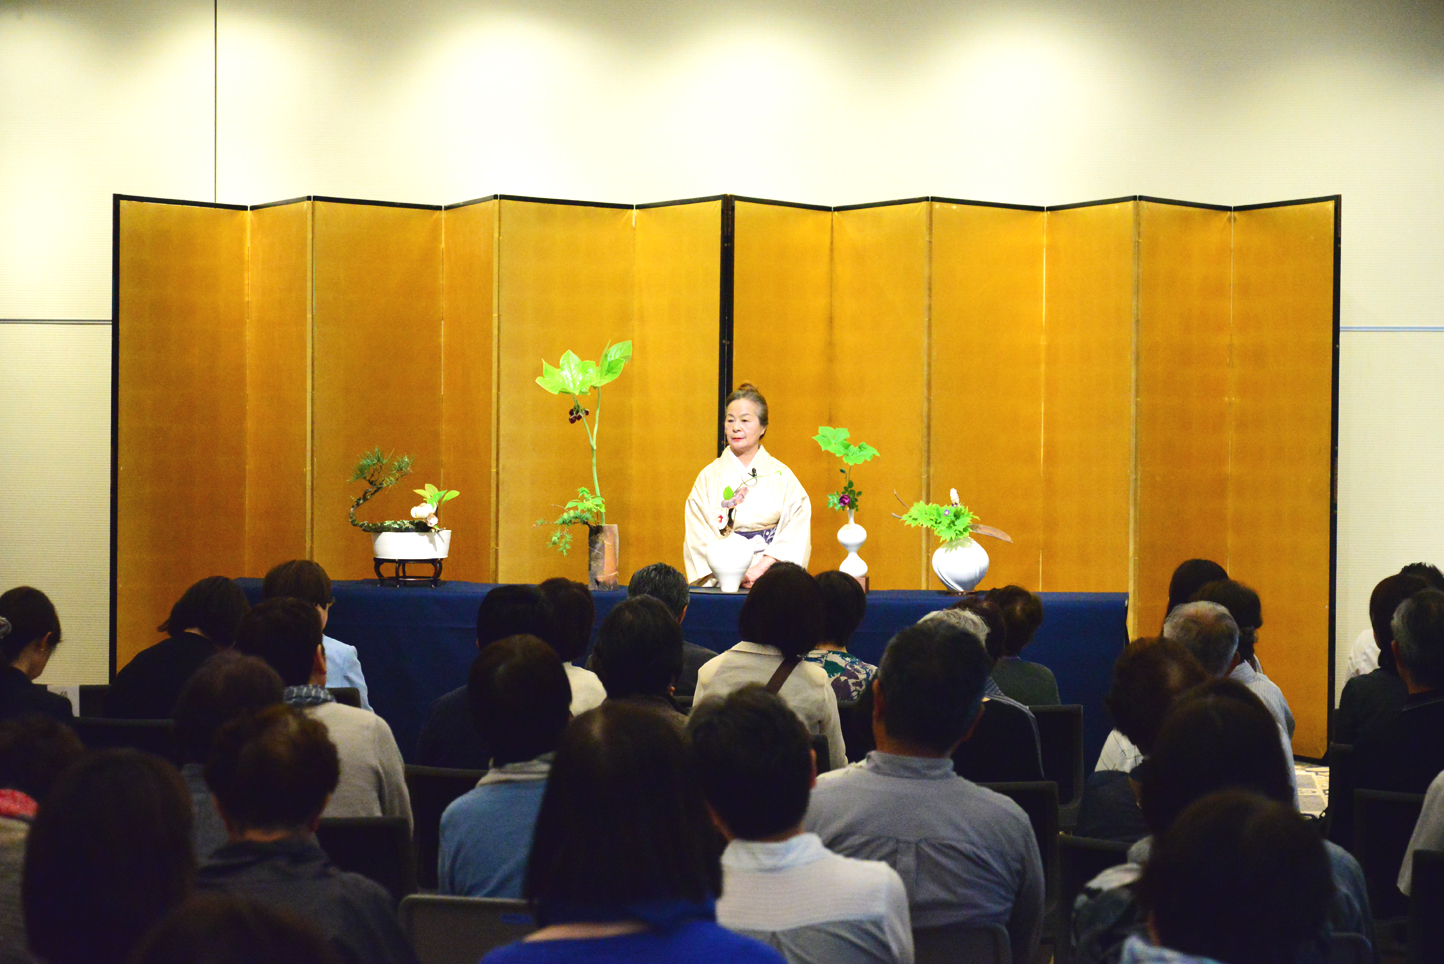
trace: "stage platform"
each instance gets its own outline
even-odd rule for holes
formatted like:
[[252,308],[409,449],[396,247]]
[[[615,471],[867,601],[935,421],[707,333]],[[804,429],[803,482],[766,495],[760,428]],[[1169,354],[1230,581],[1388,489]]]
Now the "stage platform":
[[[428,705],[439,696],[463,684],[475,655],[475,617],[480,600],[493,585],[449,581],[436,588],[384,588],[367,581],[335,581],[327,634],[357,647],[366,677],[372,706],[390,724],[404,755],[410,758]],[[1040,593],[1046,617],[1024,657],[1048,666],[1056,675],[1063,703],[1082,703],[1084,710],[1085,767],[1090,771],[1111,726],[1103,706],[1113,662],[1126,643],[1127,593]],[[947,607],[954,599],[942,591],[879,590],[869,593],[867,615],[848,648],[861,658],[876,664],[890,636],[932,610]],[[745,596],[694,591],[683,628],[688,641],[720,651],[737,643],[737,616]],[[625,594],[625,590],[596,592],[597,624]],[[238,579],[253,603],[260,598],[260,579]]]

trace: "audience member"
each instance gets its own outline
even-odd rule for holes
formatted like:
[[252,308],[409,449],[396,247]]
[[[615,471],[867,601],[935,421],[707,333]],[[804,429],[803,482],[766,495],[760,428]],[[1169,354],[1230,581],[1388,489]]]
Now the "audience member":
[[[1113,718],[1117,731],[1134,745],[1146,760],[1165,716],[1179,694],[1206,681],[1208,676],[1194,655],[1180,643],[1166,639],[1139,639],[1128,645],[1115,663],[1105,704]],[[1144,763],[1137,764],[1132,771],[1099,770],[1087,776],[1074,833],[1086,837],[1133,842],[1149,835],[1137,799],[1137,789]]]
[[221,893],[197,893],[170,912],[145,938],[130,959],[130,964],[277,964],[346,964],[314,925],[289,912],[246,897]]
[[980,638],[944,620],[931,620],[903,630],[889,642],[874,680],[874,729],[877,749],[861,764],[820,776],[803,823],[829,848],[848,857],[884,860],[899,871],[909,896],[912,925],[918,929],[954,923],[1006,925],[1015,961],[1031,961],[1039,939],[1043,910],[1044,878],[1036,839],[1026,815],[1014,801],[954,774],[951,757],[978,717],[990,664]]
[[817,646],[804,658],[823,667],[839,702],[855,702],[870,685],[876,667],[847,652],[850,639],[865,615],[867,599],[865,590],[856,578],[838,570],[822,572],[815,577],[822,594],[823,608],[823,635]]
[[45,797],[62,773],[82,757],[86,750],[72,729],[50,717],[37,714],[28,717],[0,722],[0,964],[30,964],[32,959],[28,953],[20,888],[26,840],[39,800]]
[[1412,869],[1414,852],[1418,850],[1444,851],[1444,770],[1430,784],[1426,792],[1420,815],[1413,832],[1397,880],[1398,889],[1406,896],[1412,896]]
[[[990,677],[985,680],[983,701],[969,738],[959,745],[953,753],[954,769],[959,775],[979,783],[1033,781],[1042,780],[1041,743],[1034,717],[1027,708],[1005,696]],[[1001,614],[995,605],[949,609],[927,614],[921,622],[944,621],[960,627],[971,637],[979,640],[994,639],[997,652],[1001,652],[1004,632]],[[987,650],[984,644],[990,672],[995,663],[994,652]]]
[[1407,699],[1408,691],[1398,672],[1392,648],[1394,637],[1391,624],[1394,613],[1403,601],[1429,586],[1421,577],[1410,575],[1392,575],[1381,581],[1372,592],[1369,606],[1370,628],[1370,644],[1375,650],[1373,669],[1349,679],[1345,684],[1333,720],[1334,730],[1333,741],[1352,746],[1364,730],[1397,715]]
[[676,708],[673,696],[684,658],[681,626],[661,601],[647,595],[627,599],[616,605],[602,622],[592,660],[593,667],[611,700],[623,700],[652,706],[681,724],[686,719]]
[[38,589],[21,586],[0,594],[0,719],[15,719],[38,713],[60,721],[73,719],[73,708],[67,699],[34,682],[43,672],[52,654],[61,641],[61,628],[55,608],[46,595]]
[[48,964],[121,964],[151,927],[190,893],[195,876],[189,796],[175,768],[157,757],[134,750],[107,750],[92,753],[67,770],[41,802],[28,836],[23,871],[22,894],[31,953]]
[[[420,731],[414,762],[418,765],[449,768],[486,769],[492,751],[476,730],[472,715],[467,685],[462,685],[435,700],[428,709]],[[532,635],[551,645],[556,633],[553,609],[546,595],[537,586],[516,584],[498,586],[489,591],[479,604],[476,625],[478,652],[496,640],[516,635]]]
[[279,675],[263,660],[231,650],[223,650],[210,658],[195,672],[180,693],[174,712],[177,743],[183,763],[181,773],[191,796],[193,815],[193,839],[197,861],[203,860],[229,840],[225,825],[216,807],[204,775],[204,766],[215,734],[223,724],[247,711],[281,703],[283,699],[284,685]]
[[[654,563],[636,571],[628,582],[628,597],[651,596],[663,602],[679,624],[683,624],[689,603],[690,593],[685,574],[666,563]],[[677,683],[674,697],[681,707],[690,707],[694,697],[698,672],[702,665],[719,654],[709,649],[684,640],[683,645],[684,656],[682,673]]]
[[[1371,619],[1371,625],[1362,630],[1356,639],[1351,650],[1346,676],[1346,681],[1371,672],[1382,665],[1380,660],[1386,647],[1379,644],[1375,636]],[[1402,567],[1398,574],[1402,576],[1411,576],[1422,579],[1426,584],[1425,588],[1434,588],[1444,591],[1444,574],[1432,564],[1420,562],[1408,564]]]
[[339,786],[338,752],[323,723],[289,706],[276,705],[245,713],[222,726],[215,736],[204,772],[229,833],[229,840],[199,868],[198,888],[244,895],[298,915],[312,923],[350,964],[414,964],[416,958],[395,917],[392,898],[380,885],[365,877],[336,869],[313,836],[331,793]]
[[552,636],[544,639],[556,651],[562,662],[571,687],[571,713],[575,716],[600,704],[607,696],[607,691],[595,673],[574,663],[587,655],[595,619],[595,605],[590,591],[585,584],[558,577],[543,581],[539,587],[552,606],[555,630]]
[[1043,705],[1058,705],[1060,701],[1057,682],[1051,670],[1042,664],[1023,660],[1021,654],[1043,622],[1044,617],[1041,599],[1021,586],[1010,585],[990,590],[985,597],[1000,608],[1005,627],[1005,646],[990,676],[1004,694],[1026,706]]
[[172,608],[169,617],[157,629],[168,637],[138,653],[116,673],[106,695],[105,708],[109,717],[149,719],[170,718],[182,688],[199,666],[218,651],[233,646],[237,627],[250,608],[244,593],[231,579],[212,575],[190,586]]
[[791,964],[846,964],[851,961],[896,964],[914,959],[906,891],[897,872],[885,863],[842,857],[826,849],[817,835],[804,831],[802,824],[817,766],[806,729],[780,698],[753,683],[722,698],[712,697],[696,707],[688,726],[692,757],[714,820],[729,842],[722,856],[723,886],[716,917],[723,926],[766,942],[783,953]]
[[1229,578],[1225,569],[1215,562],[1205,559],[1190,559],[1178,565],[1170,579],[1168,600],[1165,618],[1178,606],[1189,601],[1198,590],[1208,583]]
[[476,897],[520,898],[536,818],[558,741],[569,720],[570,688],[559,656],[535,636],[514,636],[491,643],[480,653],[472,668],[468,688],[476,728],[491,749],[491,767],[476,787],[451,803],[441,817],[438,875],[440,893]]
[[335,688],[352,687],[358,690],[361,708],[371,710],[366,682],[356,647],[347,644],[324,634],[334,600],[329,576],[319,564],[311,560],[299,559],[283,563],[271,569],[264,578],[262,588],[262,599],[282,597],[296,598],[314,604],[320,613],[323,630],[323,645],[327,666],[327,686]]
[[1245,790],[1225,790],[1201,798],[1183,811],[1166,833],[1161,835],[1138,882],[1138,902],[1149,923],[1152,941],[1132,936],[1122,952],[1124,962],[1220,962],[1224,964],[1295,964],[1307,958],[1324,924],[1335,888],[1326,851],[1315,829],[1289,806]]
[[1262,671],[1255,652],[1258,630],[1262,627],[1261,604],[1257,593],[1248,586],[1233,580],[1220,580],[1206,585],[1197,592],[1193,601],[1205,601],[1218,603],[1226,608],[1238,627],[1239,635],[1234,666],[1227,676],[1243,684],[1259,696],[1291,741],[1295,728],[1295,720],[1282,691]]
[[612,701],[575,719],[563,734],[539,812],[524,891],[542,928],[524,940],[490,953],[485,964],[566,964],[593,961],[669,964],[676,961],[716,964],[779,964],[784,960],[770,947],[717,926],[714,907],[722,885],[715,835],[681,731],[652,710]]
[[285,685],[284,702],[323,724],[340,757],[340,778],[322,816],[331,817],[402,816],[411,821],[411,812],[402,759],[388,724],[377,714],[339,703],[325,686],[326,662],[321,646],[321,621],[314,605],[284,597],[263,601],[243,619],[237,633],[236,648],[243,653],[260,657],[277,672]]
[[[1187,806],[1215,791],[1232,788],[1255,791],[1280,804],[1291,805],[1294,799],[1290,764],[1277,737],[1278,726],[1256,695],[1234,680],[1214,679],[1181,695],[1170,709],[1143,769],[1138,800],[1151,835],[1130,847],[1127,862],[1104,872],[1086,886],[1074,907],[1072,932],[1080,964],[1117,961],[1128,936],[1144,934],[1148,922],[1137,900],[1137,881],[1147,866],[1155,836],[1166,833]],[[1370,935],[1370,917],[1367,891],[1359,865],[1348,852],[1330,843],[1326,848],[1336,887],[1328,915],[1328,931]],[[1327,961],[1326,934],[1319,934],[1311,960]]]
[[695,697],[698,702],[710,695],[723,696],[750,683],[762,683],[779,694],[802,720],[811,734],[827,737],[831,768],[846,766],[846,754],[835,694],[823,669],[803,659],[822,638],[823,620],[822,594],[815,579],[799,565],[778,562],[766,570],[750,588],[739,615],[739,630],[742,641],[701,667]]

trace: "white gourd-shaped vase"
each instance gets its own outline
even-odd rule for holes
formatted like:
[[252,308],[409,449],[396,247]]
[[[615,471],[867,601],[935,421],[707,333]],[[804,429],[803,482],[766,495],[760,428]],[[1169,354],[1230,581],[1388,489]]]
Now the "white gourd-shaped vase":
[[868,571],[868,566],[857,554],[867,538],[866,529],[854,521],[854,511],[850,509],[848,513],[848,522],[839,529],[837,536],[839,542],[848,554],[839,566],[839,570],[861,581]]
[[986,574],[989,566],[989,558],[987,553],[971,536],[942,545],[933,553],[932,562],[934,572],[943,583],[955,591],[966,592],[974,588]]
[[705,554],[708,565],[716,579],[722,592],[737,593],[741,581],[752,564],[753,550],[749,540],[734,532],[709,544]]

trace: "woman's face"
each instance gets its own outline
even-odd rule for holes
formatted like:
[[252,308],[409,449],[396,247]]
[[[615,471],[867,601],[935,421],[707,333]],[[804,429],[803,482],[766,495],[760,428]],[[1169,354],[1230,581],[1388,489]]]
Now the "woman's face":
[[724,425],[726,437],[730,448],[734,455],[740,459],[748,458],[757,451],[764,429],[758,417],[757,405],[749,399],[736,399],[727,406]]

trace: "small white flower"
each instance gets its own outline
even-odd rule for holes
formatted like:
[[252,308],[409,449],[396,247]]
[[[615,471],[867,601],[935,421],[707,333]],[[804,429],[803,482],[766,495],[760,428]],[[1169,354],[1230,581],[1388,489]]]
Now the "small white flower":
[[439,517],[435,514],[430,514],[427,519],[427,524],[433,528],[436,528],[439,524]]
[[422,519],[432,514],[433,510],[430,504],[425,502],[411,509],[411,515],[413,519]]
[[955,487],[949,490],[952,504],[958,504],[960,501],[959,497],[958,492]]

